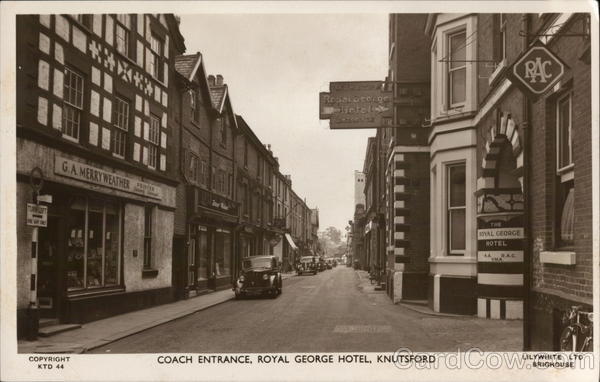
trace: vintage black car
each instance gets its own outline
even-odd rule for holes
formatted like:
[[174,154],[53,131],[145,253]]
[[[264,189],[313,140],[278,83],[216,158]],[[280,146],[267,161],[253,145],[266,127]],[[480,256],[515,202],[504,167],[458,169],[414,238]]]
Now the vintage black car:
[[313,256],[305,256],[301,257],[296,265],[296,270],[298,275],[305,273],[311,273],[314,275],[316,275],[318,271],[318,259]]
[[256,256],[243,259],[242,267],[242,271],[240,275],[233,285],[233,290],[237,299],[250,295],[268,295],[273,298],[282,293],[282,278],[279,264],[277,258],[273,256]]

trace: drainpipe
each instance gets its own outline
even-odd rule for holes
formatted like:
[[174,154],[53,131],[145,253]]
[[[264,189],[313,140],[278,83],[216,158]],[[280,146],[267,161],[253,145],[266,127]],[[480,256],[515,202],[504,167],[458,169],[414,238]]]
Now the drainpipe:
[[[531,235],[531,219],[530,202],[531,198],[530,193],[530,178],[531,170],[529,165],[530,161],[530,137],[531,123],[530,119],[531,105],[531,99],[524,93],[522,105],[522,114],[523,120],[522,124],[523,132],[523,171],[524,219],[525,252],[524,253],[524,280],[523,319],[523,350],[526,351],[530,350],[531,335],[530,302],[530,293],[532,285],[531,279],[532,261],[532,245],[533,241]],[[525,33],[522,38],[522,53],[528,49],[529,45],[527,34],[529,30],[530,23],[528,14],[522,14],[522,23]]]

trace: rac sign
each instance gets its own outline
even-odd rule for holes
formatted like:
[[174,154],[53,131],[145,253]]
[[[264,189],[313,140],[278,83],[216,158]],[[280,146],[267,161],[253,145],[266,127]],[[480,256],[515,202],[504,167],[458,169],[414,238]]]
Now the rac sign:
[[555,56],[546,46],[540,45],[536,45],[531,48],[517,60],[513,66],[512,71],[513,77],[530,92],[536,95],[540,95],[544,93],[554,85],[563,75],[565,71],[565,66],[560,59]]

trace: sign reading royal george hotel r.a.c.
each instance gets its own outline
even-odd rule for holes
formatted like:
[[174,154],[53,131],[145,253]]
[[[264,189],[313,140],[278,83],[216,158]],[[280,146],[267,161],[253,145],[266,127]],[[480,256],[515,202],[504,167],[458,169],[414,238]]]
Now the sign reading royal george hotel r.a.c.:
[[59,156],[55,156],[54,170],[55,174],[103,186],[110,188],[140,195],[156,199],[162,199],[162,189],[157,186],[131,178],[105,171],[89,165]]
[[521,88],[535,97],[544,93],[556,84],[564,74],[566,66],[554,53],[541,42],[537,42],[526,51],[520,58],[516,60],[510,72],[512,80]]

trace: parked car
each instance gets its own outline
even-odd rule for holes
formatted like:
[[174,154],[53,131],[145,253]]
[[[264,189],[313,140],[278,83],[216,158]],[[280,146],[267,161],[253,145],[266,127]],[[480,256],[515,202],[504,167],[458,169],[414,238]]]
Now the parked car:
[[311,273],[316,275],[318,271],[318,265],[317,258],[313,256],[305,256],[301,257],[296,265],[296,270],[298,275],[305,273]]
[[331,259],[327,259],[325,262],[326,268],[328,269],[332,269],[333,267],[333,260]]
[[268,294],[273,298],[282,293],[282,278],[279,264],[276,256],[257,256],[244,259],[242,265],[242,272],[235,282],[232,289],[235,293],[236,300],[249,295],[263,295]]
[[334,259],[332,262],[332,266],[335,267],[337,267],[338,263],[337,260]]

